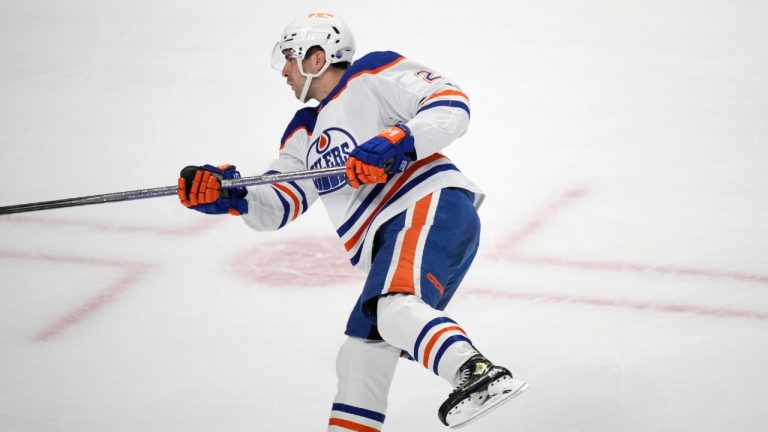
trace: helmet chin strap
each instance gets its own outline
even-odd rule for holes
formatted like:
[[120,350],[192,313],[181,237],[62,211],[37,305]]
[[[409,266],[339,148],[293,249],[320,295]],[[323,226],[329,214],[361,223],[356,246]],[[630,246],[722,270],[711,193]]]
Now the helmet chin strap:
[[312,81],[313,77],[314,76],[309,76],[305,75],[306,79],[300,96],[299,97],[300,102],[302,103],[306,103],[306,97]]
[[300,73],[306,78],[305,82],[303,86],[302,91],[299,97],[300,103],[306,103],[307,95],[313,78],[317,77],[327,70],[330,65],[330,62],[326,61],[322,68],[317,73],[313,74],[308,74],[304,72],[302,63],[300,60],[298,63]]

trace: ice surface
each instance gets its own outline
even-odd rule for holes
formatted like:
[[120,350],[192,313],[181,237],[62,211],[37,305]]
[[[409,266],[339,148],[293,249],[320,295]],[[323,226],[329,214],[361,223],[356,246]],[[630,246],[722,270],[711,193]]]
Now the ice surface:
[[[472,104],[471,130],[445,152],[489,194],[482,209],[483,241],[476,264],[449,309],[484,353],[530,383],[530,391],[466,430],[511,431],[768,431],[768,3],[753,1],[553,1],[333,3],[322,6],[343,16],[356,34],[360,52],[392,49],[447,74],[469,94]],[[348,269],[320,204],[283,232],[259,234],[232,217],[207,217],[182,209],[173,197],[0,217],[0,431],[283,431],[324,430],[335,389],[334,363],[347,314],[357,297],[362,276]],[[287,21],[318,6],[305,0],[279,5],[244,1],[29,1],[0,2],[0,206],[174,184],[179,169],[190,163],[236,163],[244,175],[260,174],[275,154],[286,123],[299,106],[268,60],[273,43]],[[385,431],[440,431],[436,410],[451,388],[418,366],[403,360],[393,384]]]

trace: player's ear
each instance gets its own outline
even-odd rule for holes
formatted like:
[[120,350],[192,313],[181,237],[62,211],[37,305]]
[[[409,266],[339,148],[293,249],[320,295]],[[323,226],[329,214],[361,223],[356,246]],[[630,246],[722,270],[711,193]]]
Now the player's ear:
[[324,51],[325,50],[319,49],[312,56],[312,61],[313,67],[315,71],[319,71],[323,66],[325,63],[326,59],[326,55]]

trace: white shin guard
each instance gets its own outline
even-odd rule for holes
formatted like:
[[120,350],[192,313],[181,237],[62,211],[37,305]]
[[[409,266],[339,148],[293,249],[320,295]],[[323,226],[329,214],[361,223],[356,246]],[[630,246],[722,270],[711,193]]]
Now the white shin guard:
[[407,352],[417,361],[425,367],[446,380],[453,386],[457,386],[459,379],[458,374],[459,368],[473,355],[477,353],[463,329],[443,312],[432,308],[417,296],[405,294],[395,294],[382,297],[378,300],[377,313],[377,325],[382,338],[388,343]]
[[328,431],[371,430],[381,430],[387,407],[387,396],[401,350],[381,341],[371,341],[359,338],[349,337],[342,346],[337,357],[336,369],[338,378],[338,388],[330,416]]

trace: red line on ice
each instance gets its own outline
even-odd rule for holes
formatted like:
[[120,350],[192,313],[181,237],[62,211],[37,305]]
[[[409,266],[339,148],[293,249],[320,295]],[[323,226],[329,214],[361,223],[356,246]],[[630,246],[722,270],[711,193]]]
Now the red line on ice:
[[663,274],[675,275],[683,277],[704,277],[768,284],[768,275],[755,274],[707,269],[645,264],[588,260],[581,260],[562,258],[528,256],[514,252],[521,242],[539,233],[553,217],[559,214],[589,193],[589,189],[583,187],[566,190],[555,200],[522,225],[522,227],[506,237],[498,249],[501,253],[497,259],[534,265],[543,265],[565,267],[587,270],[598,270],[603,271]]
[[0,251],[0,259],[15,259],[35,261],[43,261],[57,263],[65,263],[97,267],[115,267],[121,269],[125,272],[120,278],[88,299],[80,306],[65,314],[37,333],[33,340],[41,342],[48,341],[58,336],[65,330],[81,322],[114,301],[119,295],[127,290],[141,278],[145,272],[151,268],[150,264],[98,258],[64,255],[43,254],[7,251]]
[[65,330],[82,321],[115,300],[115,298],[128,289],[141,278],[143,271],[134,267],[119,279],[89,299],[83,304],[74,310],[66,314],[48,326],[37,334],[34,340],[42,342],[53,339]]
[[720,271],[708,269],[670,266],[656,266],[652,265],[622,262],[579,260],[554,257],[542,257],[519,255],[506,255],[505,260],[532,265],[536,265],[575,268],[585,270],[598,270],[614,272],[643,273],[666,274],[688,277],[702,277],[768,284],[768,275],[753,274],[728,271]]
[[69,255],[61,255],[42,253],[32,253],[0,250],[0,258],[40,261],[44,261],[62,263],[67,263],[96,266],[113,267],[123,268],[130,267],[146,267],[148,264],[127,261]]
[[675,313],[690,313],[699,315],[723,318],[741,318],[759,320],[768,320],[768,312],[737,309],[717,308],[687,304],[667,304],[655,302],[634,301],[575,295],[566,295],[550,293],[532,292],[503,291],[498,289],[482,288],[471,288],[464,291],[468,295],[491,298],[497,298],[538,303],[560,304],[565,303],[603,307],[626,308],[643,311]]
[[563,211],[575,202],[588,194],[589,190],[585,188],[575,188],[563,192],[557,199],[540,211],[520,228],[504,238],[500,249],[508,252],[524,240],[538,233],[542,228],[550,219]]
[[131,233],[154,234],[172,236],[188,236],[206,231],[216,225],[222,219],[218,218],[205,218],[201,217],[198,221],[184,226],[172,227],[167,227],[148,225],[116,224],[85,220],[61,218],[49,218],[30,216],[10,216],[8,217],[0,218],[0,221],[8,223],[27,224],[32,224],[55,227],[78,228],[106,232]]

